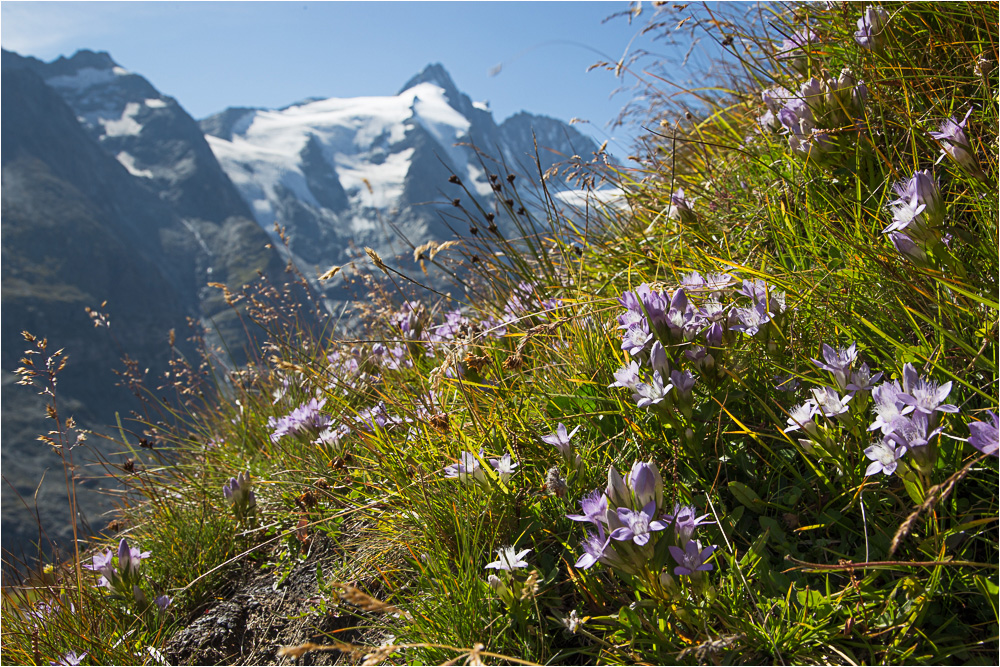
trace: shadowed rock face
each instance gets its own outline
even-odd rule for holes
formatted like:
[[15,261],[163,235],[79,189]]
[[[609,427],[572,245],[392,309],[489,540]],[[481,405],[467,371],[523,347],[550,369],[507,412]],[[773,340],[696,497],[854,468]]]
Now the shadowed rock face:
[[[238,286],[255,279],[258,269],[280,279],[284,263],[266,245],[268,240],[214,159],[195,122],[171,100],[146,105],[150,115],[132,114],[143,122],[140,133],[109,137],[101,134],[96,108],[127,107],[133,99],[160,100],[159,94],[142,78],[127,74],[112,94],[95,83],[85,95],[65,81],[115,75],[107,55],[85,53],[50,65],[3,52],[2,272],[3,468],[7,481],[3,490],[3,547],[18,551],[40,538],[35,519],[17,498],[19,492],[30,504],[43,471],[49,470],[37,497],[45,533],[67,547],[71,533],[59,458],[34,438],[53,426],[44,420],[43,404],[30,388],[14,386],[14,374],[26,345],[20,334],[23,329],[50,340],[50,352],[63,347],[70,360],[60,376],[58,395],[62,419],[72,415],[82,427],[100,430],[115,421],[115,411],[126,421],[137,404],[112,373],[126,353],[155,375],[167,369],[169,330],[176,329],[179,348],[186,352],[187,320],[218,322],[220,334],[237,353],[242,349],[242,330],[218,290],[205,288],[208,280]],[[84,516],[100,529],[105,522],[97,514],[108,504],[87,489],[99,484],[84,480],[80,497]],[[95,329],[84,309],[106,303],[112,329]],[[105,454],[122,446],[102,446],[99,437],[88,442]],[[102,476],[102,469],[80,468],[82,477]],[[75,459],[84,461],[89,447],[75,450]],[[61,89],[48,84],[42,75],[63,85]],[[198,171],[213,172],[202,179]]]

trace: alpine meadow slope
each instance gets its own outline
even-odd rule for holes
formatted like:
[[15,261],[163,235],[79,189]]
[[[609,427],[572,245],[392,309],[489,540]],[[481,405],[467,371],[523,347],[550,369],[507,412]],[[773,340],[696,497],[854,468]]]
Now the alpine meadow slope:
[[[132,463],[114,473],[130,492],[105,534],[68,562],[52,563],[4,590],[4,658],[12,663],[335,664],[998,664],[998,537],[1000,263],[997,189],[1000,105],[998,3],[812,3],[631,5],[626,18],[666,45],[679,29],[720,49],[696,91],[673,86],[675,68],[649,51],[599,66],[638,83],[648,129],[624,167],[602,151],[574,152],[560,171],[540,165],[528,174],[507,168],[519,155],[479,160],[452,139],[487,143],[505,132],[431,67],[394,97],[307,101],[279,111],[231,110],[205,122],[210,144],[258,220],[278,219],[286,255],[308,265],[306,239],[326,222],[351,225],[367,243],[319,276],[289,280],[323,285],[349,272],[351,329],[323,306],[331,293],[272,285],[223,292],[237,319],[262,335],[240,367],[220,365],[209,348],[200,356],[173,355],[171,373],[118,436]],[[395,255],[382,251],[381,221],[405,220],[413,234],[433,228],[393,206],[417,207],[406,187],[422,154],[452,235]],[[18,379],[37,388],[58,374],[62,356],[31,336]],[[56,427],[54,450],[70,458],[73,431]],[[506,132],[511,141],[527,136],[515,119]]]

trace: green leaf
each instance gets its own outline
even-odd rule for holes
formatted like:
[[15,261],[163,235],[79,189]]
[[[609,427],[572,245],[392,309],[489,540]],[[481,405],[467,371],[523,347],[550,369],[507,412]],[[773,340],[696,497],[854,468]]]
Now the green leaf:
[[762,511],[766,506],[754,490],[742,483],[737,481],[733,481],[728,484],[729,490],[738,502],[749,509],[758,513]]

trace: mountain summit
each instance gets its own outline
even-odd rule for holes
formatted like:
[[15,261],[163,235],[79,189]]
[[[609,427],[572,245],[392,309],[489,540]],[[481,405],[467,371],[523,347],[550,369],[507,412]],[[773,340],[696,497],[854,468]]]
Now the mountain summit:
[[261,227],[271,231],[276,223],[285,228],[294,259],[306,275],[315,275],[315,268],[344,263],[356,257],[356,247],[369,246],[388,257],[407,249],[385,226],[386,219],[413,245],[454,236],[442,218],[442,205],[463,192],[448,185],[449,176],[458,176],[472,195],[488,206],[493,196],[489,173],[499,171],[479,151],[503,161],[513,169],[532,170],[537,136],[544,169],[573,155],[588,155],[598,148],[593,141],[563,122],[522,112],[498,125],[485,104],[475,103],[459,89],[442,64],[432,64],[410,79],[395,96],[309,100],[280,110],[230,109],[200,121],[215,156],[247,202]]

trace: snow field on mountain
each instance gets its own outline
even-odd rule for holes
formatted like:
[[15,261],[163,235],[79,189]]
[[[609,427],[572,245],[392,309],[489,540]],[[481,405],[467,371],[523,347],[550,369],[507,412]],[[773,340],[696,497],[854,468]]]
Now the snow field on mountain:
[[[275,200],[280,197],[281,186],[294,192],[299,199],[317,208],[322,208],[309,190],[303,170],[302,151],[313,136],[319,143],[325,160],[332,165],[355,210],[390,208],[399,201],[414,150],[408,147],[400,150],[397,145],[405,141],[407,128],[415,123],[423,127],[440,146],[453,164],[463,166],[468,160],[467,150],[454,145],[467,137],[470,122],[449,105],[442,88],[424,82],[396,96],[325,99],[274,111],[253,112],[235,128],[232,142],[208,135],[209,145],[232,180],[251,204],[259,223],[267,229],[274,223]],[[370,228],[371,221],[353,219],[352,228]]]

